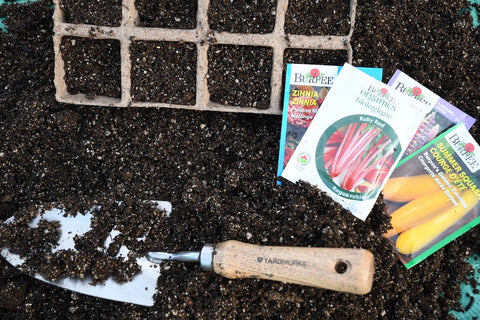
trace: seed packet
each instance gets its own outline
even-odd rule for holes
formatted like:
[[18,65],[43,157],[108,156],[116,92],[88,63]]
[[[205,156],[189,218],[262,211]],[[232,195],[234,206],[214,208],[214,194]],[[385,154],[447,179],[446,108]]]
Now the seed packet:
[[383,194],[387,210],[391,217],[392,228],[384,236],[390,239],[401,260],[407,268],[414,266],[473,227],[480,223],[479,213],[480,185],[480,147],[463,124],[458,124],[422,147],[407,157],[401,160],[384,187]]
[[475,121],[475,119],[457,108],[428,89],[406,74],[398,69],[387,84],[398,91],[415,99],[420,102],[430,106],[430,110],[420,126],[402,157],[404,158],[456,124],[463,122],[467,129],[470,129]]
[[338,75],[328,94],[281,175],[292,182],[303,180],[319,187],[358,218],[365,220],[372,208],[382,188],[428,111],[428,106],[406,96],[350,65],[346,63]]
[[[277,176],[281,176],[284,169],[290,158],[317,112],[340,71],[343,66],[301,64],[287,64],[283,110],[282,124],[280,142]],[[383,68],[377,68],[359,67],[358,69],[370,75],[380,81],[382,80]]]

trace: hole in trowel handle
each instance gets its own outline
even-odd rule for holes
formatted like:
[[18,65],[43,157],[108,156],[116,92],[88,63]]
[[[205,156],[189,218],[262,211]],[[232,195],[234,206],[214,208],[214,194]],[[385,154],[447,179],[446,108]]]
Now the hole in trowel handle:
[[334,267],[335,271],[339,274],[343,274],[346,273],[349,268],[349,264],[345,261],[341,260],[337,260]]

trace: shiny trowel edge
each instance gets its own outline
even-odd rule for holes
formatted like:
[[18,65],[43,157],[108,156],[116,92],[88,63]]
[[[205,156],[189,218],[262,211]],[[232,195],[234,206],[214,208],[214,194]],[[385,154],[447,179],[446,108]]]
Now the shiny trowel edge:
[[[83,294],[116,301],[136,304],[146,306],[153,306],[157,282],[161,270],[156,263],[150,261],[145,257],[138,257],[137,262],[142,270],[136,274],[131,281],[121,283],[116,281],[111,277],[101,284],[93,285],[91,278],[79,279],[67,277],[55,282],[49,281],[39,274],[35,274],[34,277],[47,283]],[[61,234],[57,246],[51,251],[56,251],[64,249],[70,249],[75,250],[75,244],[73,239],[75,235],[82,235],[91,229],[90,223],[93,216],[91,212],[96,208],[94,207],[84,215],[79,214],[74,217],[66,214],[63,209],[54,208],[47,210],[30,222],[29,226],[33,228],[37,226],[40,220],[44,219],[48,221],[59,221]],[[0,254],[12,265],[18,269],[26,261],[18,255],[10,252],[7,248],[3,248]],[[171,203],[166,201],[150,201],[156,204],[157,208],[166,211],[167,215],[171,214],[172,207]],[[127,257],[129,251],[125,246],[120,249],[119,255]],[[13,216],[4,222],[9,223],[13,221]]]

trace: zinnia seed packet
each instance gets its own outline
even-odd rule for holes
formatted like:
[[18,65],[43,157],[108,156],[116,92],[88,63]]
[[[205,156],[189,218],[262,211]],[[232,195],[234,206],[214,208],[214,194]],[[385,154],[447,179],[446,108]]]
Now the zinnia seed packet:
[[[287,64],[285,86],[279,153],[277,176],[280,176],[317,112],[321,106],[342,67],[343,66],[302,64]],[[370,75],[380,81],[382,80],[383,69],[379,68],[359,67],[358,69]]]
[[300,180],[306,181],[324,191],[336,201],[358,218],[365,220],[373,207],[379,194],[410,142],[421,123],[431,108],[426,105],[399,92],[346,62],[338,75],[309,126],[287,165],[282,173],[282,177],[293,182]]

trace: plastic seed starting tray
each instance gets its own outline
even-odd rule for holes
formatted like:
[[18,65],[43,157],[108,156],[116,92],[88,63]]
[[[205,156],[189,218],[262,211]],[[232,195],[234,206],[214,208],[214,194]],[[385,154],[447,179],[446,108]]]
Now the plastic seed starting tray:
[[[209,0],[198,0],[195,29],[179,29],[144,27],[136,8],[134,0],[123,0],[121,8],[121,23],[115,27],[86,24],[66,23],[66,15],[60,4],[60,0],[55,0],[54,25],[55,72],[56,99],[60,102],[72,104],[126,107],[159,107],[231,112],[242,112],[272,114],[281,114],[281,104],[283,83],[284,49],[345,50],[347,53],[347,60],[351,63],[353,54],[350,39],[353,32],[357,0],[351,0],[349,14],[350,30],[346,36],[320,35],[294,35],[285,33],[285,20],[288,8],[288,0],[278,0],[275,12],[275,24],[272,32],[263,34],[219,32],[210,28],[208,18]],[[211,101],[211,94],[209,90],[209,63],[208,50],[211,45],[223,45],[246,46],[269,48],[272,53],[270,71],[270,89],[264,106],[258,107],[255,102],[244,105],[227,104]],[[196,65],[193,65],[191,78],[193,82],[186,90],[191,90],[188,102],[184,104],[163,99],[142,99],[132,93],[133,87],[132,83],[136,60],[132,59],[132,47],[150,41],[165,43],[191,44],[191,52],[196,54]],[[68,86],[65,80],[67,63],[73,59],[85,59],[85,57],[63,57],[61,47],[66,39],[77,39],[110,40],[105,43],[116,43],[119,50],[118,58],[114,54],[111,59],[117,59],[118,79],[108,79],[118,84],[118,95],[113,97],[97,93],[93,95],[86,92],[77,92]],[[145,85],[151,86],[155,81],[146,79]],[[92,70],[88,72],[99,72]]]

